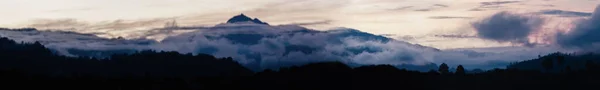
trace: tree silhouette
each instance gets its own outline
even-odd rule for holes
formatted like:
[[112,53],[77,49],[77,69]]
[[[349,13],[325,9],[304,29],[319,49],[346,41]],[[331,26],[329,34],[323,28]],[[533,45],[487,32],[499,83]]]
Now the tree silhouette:
[[566,66],[565,68],[565,72],[570,73],[568,72],[572,72],[572,70],[571,66]]
[[557,56],[557,64],[560,65],[564,65],[565,63],[565,56],[561,55]]
[[542,63],[541,63],[544,69],[548,71],[552,69],[553,68],[553,64],[554,64],[552,59],[547,59],[549,58],[542,60]]
[[438,71],[442,74],[449,74],[449,66],[447,64],[443,63],[442,63],[439,67]]
[[461,75],[467,74],[466,73],[464,67],[462,65],[458,65],[456,69],[456,72],[454,73]]
[[[229,89],[258,90],[283,90],[338,89],[342,90],[389,89],[450,90],[512,90],[516,87],[523,88],[531,88],[549,90],[569,88],[595,88],[598,82],[593,82],[600,80],[597,76],[600,72],[596,71],[597,65],[592,60],[599,59],[600,55],[592,55],[578,58],[572,60],[573,56],[561,63],[570,63],[565,68],[565,72],[556,72],[562,74],[550,74],[537,71],[521,70],[517,68],[501,69],[497,68],[492,70],[484,71],[480,69],[472,70],[479,72],[466,75],[454,76],[450,74],[448,65],[444,63],[440,65],[438,70],[433,69],[428,72],[423,72],[400,69],[392,65],[372,65],[352,67],[340,62],[328,62],[310,63],[299,66],[283,67],[278,70],[250,71],[236,62],[231,57],[219,58],[205,54],[181,54],[177,52],[170,52],[147,50],[126,54],[113,55],[107,58],[83,57],[71,57],[56,55],[40,43],[18,43],[6,38],[0,38],[0,83],[4,83],[0,89],[8,89],[17,88],[26,90],[39,88],[63,90],[225,90]],[[552,64],[553,57],[540,57],[534,62],[519,62],[511,65],[518,65],[522,63],[534,66]],[[579,66],[569,66],[573,64],[585,65],[586,71],[570,72],[572,68],[579,70]],[[467,72],[462,65],[457,65],[456,74],[463,74]],[[558,69],[563,67],[552,67]],[[580,61],[575,63],[573,61]]]
[[595,70],[595,63],[594,62],[590,60],[586,60],[585,62],[585,66],[586,70],[590,71]]
[[556,58],[556,62],[557,64],[555,65],[558,65],[554,67],[564,67],[566,65],[565,56],[561,54],[562,55],[558,55]]

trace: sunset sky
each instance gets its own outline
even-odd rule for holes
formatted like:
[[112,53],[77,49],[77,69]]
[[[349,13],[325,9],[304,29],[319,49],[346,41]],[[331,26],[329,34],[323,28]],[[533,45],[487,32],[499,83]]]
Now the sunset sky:
[[[209,26],[225,22],[230,17],[243,13],[249,16],[258,18],[273,25],[296,24],[319,30],[325,30],[336,27],[344,27],[357,29],[369,33],[386,35],[392,38],[409,42],[442,49],[510,46],[515,44],[508,42],[499,42],[477,38],[472,23],[480,21],[499,12],[506,11],[523,15],[538,16],[545,20],[542,28],[535,33],[542,33],[560,31],[567,31],[573,20],[588,18],[595,8],[599,4],[600,0],[516,0],[512,1],[500,0],[0,0],[0,27],[18,28],[23,27],[33,27],[45,29],[59,29],[83,32],[103,32],[113,34],[117,36],[130,34],[125,31],[138,31],[153,27],[161,27],[168,21],[176,20],[181,26]],[[118,22],[125,25],[114,30],[107,30],[89,29],[93,27],[112,22]],[[541,12],[550,10],[577,12],[576,16],[563,16],[550,12]],[[529,42],[543,43],[548,41],[537,38],[547,34],[531,35]]]

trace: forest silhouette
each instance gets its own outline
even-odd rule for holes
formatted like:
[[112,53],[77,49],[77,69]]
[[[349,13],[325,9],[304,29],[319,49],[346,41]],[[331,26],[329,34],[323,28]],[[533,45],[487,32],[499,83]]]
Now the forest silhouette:
[[599,55],[594,54],[578,55],[555,53],[536,59],[513,63],[505,69],[495,69],[482,72],[467,71],[462,65],[457,66],[455,70],[451,70],[447,64],[440,64],[439,70],[432,70],[428,72],[422,72],[399,69],[391,65],[370,65],[353,68],[340,62],[325,62],[308,64],[300,66],[283,67],[278,70],[269,69],[257,72],[252,71],[242,66],[230,58],[216,58],[210,55],[204,54],[193,55],[174,52],[169,52],[146,50],[130,54],[114,55],[109,58],[79,57],[68,57],[55,54],[38,42],[32,43],[19,43],[7,38],[0,38],[0,88],[5,90],[22,89],[41,89],[116,90],[230,90],[238,89],[251,90],[313,90],[317,89],[346,90],[392,89],[429,90],[558,90],[562,90],[590,88],[594,88],[600,79],[597,62]]

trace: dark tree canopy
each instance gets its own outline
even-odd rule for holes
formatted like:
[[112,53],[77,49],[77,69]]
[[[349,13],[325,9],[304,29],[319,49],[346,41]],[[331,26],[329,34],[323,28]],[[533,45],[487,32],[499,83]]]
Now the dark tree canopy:
[[541,64],[542,64],[543,68],[547,70],[551,70],[553,68],[554,64],[553,60],[551,59],[546,59],[544,60],[543,60]]
[[560,65],[564,65],[566,61],[565,60],[565,56],[559,55],[561,56],[557,56],[557,64]]
[[442,63],[439,67],[438,71],[442,74],[446,74],[450,73],[449,68],[449,66],[447,64],[443,63]]
[[141,51],[133,54],[121,55],[114,55],[109,58],[101,59],[90,57],[67,57],[53,54],[51,51],[38,42],[31,44],[24,43],[20,44],[6,38],[0,38],[0,70],[9,69],[18,69],[27,71],[29,73],[34,73],[60,75],[75,73],[109,76],[120,76],[124,75],[133,76],[145,76],[149,75],[162,76],[219,76],[242,75],[249,75],[253,72],[245,68],[230,58],[216,58],[210,55],[201,54],[197,55],[186,55],[175,52],[157,52],[149,50]]
[[[352,67],[340,62],[326,62],[314,63],[298,66],[285,67],[275,70],[268,69],[263,71],[253,72],[241,66],[231,58],[218,58],[205,54],[194,55],[190,54],[182,54],[175,52],[169,52],[146,50],[130,54],[114,55],[109,58],[79,57],[69,57],[56,55],[39,43],[18,43],[6,38],[0,38],[0,84],[2,90],[20,89],[25,90],[34,90],[40,88],[62,90],[375,90],[379,89],[440,90],[512,90],[516,89],[553,90],[567,90],[581,88],[597,88],[600,72],[596,70],[597,64],[590,60],[585,61],[585,70],[570,69],[571,65],[565,65],[568,73],[550,73],[533,70],[521,70],[517,68],[485,70],[477,69],[471,71],[467,70],[461,65],[457,66],[456,73],[450,73],[448,65],[444,63],[440,65],[438,71],[434,70],[427,72],[410,71],[405,69],[399,69],[391,65],[371,65],[356,67]],[[522,64],[542,66],[542,57],[534,60],[515,63],[515,67]],[[565,64],[575,60],[567,60],[575,57],[565,57]]]
[[590,60],[586,60],[585,64],[586,70],[592,70],[596,69],[596,66],[594,62]]
[[456,72],[454,73],[461,75],[467,74],[466,73],[465,69],[462,65],[458,65],[456,69]]

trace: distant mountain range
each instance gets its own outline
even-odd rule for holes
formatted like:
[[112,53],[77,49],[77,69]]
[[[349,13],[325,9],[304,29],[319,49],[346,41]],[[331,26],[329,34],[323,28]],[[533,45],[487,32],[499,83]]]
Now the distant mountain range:
[[[434,61],[442,61],[463,60],[467,58],[474,58],[476,59],[497,54],[491,53],[481,53],[467,50],[457,51],[442,51],[436,48],[419,45],[393,39],[349,28],[336,28],[324,31],[314,30],[295,25],[271,25],[256,18],[253,19],[243,14],[232,17],[224,23],[209,27],[190,27],[182,26],[154,29],[148,31],[139,38],[112,38],[114,39],[100,37],[93,34],[83,34],[75,32],[59,31],[50,31],[38,30],[34,28],[10,29],[5,28],[0,30],[0,36],[9,38],[17,41],[30,42],[38,41],[56,53],[68,56],[88,56],[92,57],[105,58],[115,54],[129,54],[143,50],[176,51],[181,53],[202,54],[209,54],[219,57],[231,57],[241,64],[253,70],[274,69],[295,65],[300,65],[313,62],[334,61],[340,61],[352,66],[379,64],[387,64],[411,70],[427,71],[438,68]],[[145,38],[154,35],[167,36],[159,41]],[[477,68],[488,64],[481,65],[464,65],[467,67]],[[462,62],[447,62],[455,65]],[[180,34],[171,34],[176,32],[185,32]],[[488,63],[497,66],[496,63]]]

